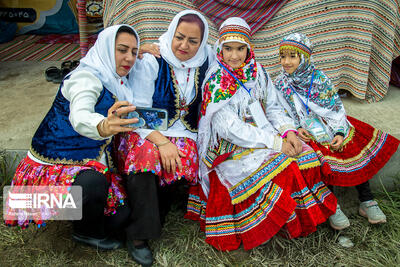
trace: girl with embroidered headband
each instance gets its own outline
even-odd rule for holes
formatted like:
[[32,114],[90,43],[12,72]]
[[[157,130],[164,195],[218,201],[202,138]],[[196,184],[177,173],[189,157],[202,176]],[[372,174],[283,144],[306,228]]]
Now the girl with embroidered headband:
[[[322,71],[315,68],[312,57],[312,44],[306,35],[299,33],[289,34],[281,41],[279,51],[282,71],[275,81],[275,86],[282,96],[282,103],[290,116],[294,121],[298,131],[298,135],[303,141],[308,142],[317,153],[322,165],[322,170],[326,184],[338,186],[356,186],[361,204],[359,208],[360,215],[367,217],[369,222],[373,224],[386,222],[386,217],[373,199],[368,180],[379,171],[396,151],[399,144],[399,140],[356,119],[346,115],[343,105],[336,90],[331,81]],[[338,205],[335,214],[330,217],[330,225],[337,230],[344,229],[351,224]]]
[[250,39],[250,26],[242,19],[235,16],[226,20],[220,27],[218,40],[215,46],[218,60],[210,67],[203,85],[203,100],[199,125],[198,147],[199,151],[200,185],[191,187],[189,199],[187,218],[199,221],[206,235],[206,242],[221,250],[236,250],[242,242],[245,250],[250,249],[266,242],[278,232],[290,238],[305,236],[316,230],[316,226],[325,221],[333,214],[336,207],[336,198],[319,179],[319,163],[316,154],[296,137],[293,120],[286,116],[283,109],[280,105],[270,77],[255,60],[254,53]]
[[[125,201],[126,193],[120,176],[113,171],[113,162],[111,156],[111,145],[114,134],[135,130],[125,125],[136,123],[139,119],[120,119],[120,115],[135,110],[131,93],[131,84],[128,77],[134,75],[132,70],[139,48],[139,36],[130,25],[116,25],[104,29],[99,35],[94,45],[80,62],[79,66],[64,79],[49,111],[34,134],[28,155],[20,162],[12,182],[12,186],[60,186],[68,190],[73,186],[82,186],[82,220],[73,221],[73,240],[101,249],[108,250],[122,247],[121,241],[112,236],[112,232],[125,230],[128,237],[132,231],[128,220],[131,210]],[[31,220],[23,217],[23,211],[13,218],[6,219],[6,224],[19,226],[25,228],[31,222],[44,227],[46,219],[53,219],[51,211],[44,209]]]

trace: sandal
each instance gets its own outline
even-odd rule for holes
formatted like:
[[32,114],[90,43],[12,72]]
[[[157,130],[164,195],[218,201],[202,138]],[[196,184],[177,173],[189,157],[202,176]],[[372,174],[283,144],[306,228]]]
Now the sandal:
[[47,81],[50,82],[55,82],[57,83],[61,78],[61,70],[54,66],[51,66],[45,70],[45,76]]
[[80,62],[79,60],[74,60],[73,62],[72,60],[71,67],[71,71],[75,69],[75,68],[79,66]]
[[79,66],[80,62],[81,61],[76,60],[72,61],[68,60],[61,63],[61,80],[62,80],[72,71],[78,66]]
[[68,60],[61,63],[61,69],[66,68],[67,68],[71,69],[72,63],[72,61]]

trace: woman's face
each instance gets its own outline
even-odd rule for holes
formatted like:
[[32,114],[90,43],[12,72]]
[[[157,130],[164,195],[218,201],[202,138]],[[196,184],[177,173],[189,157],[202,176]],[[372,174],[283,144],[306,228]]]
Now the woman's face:
[[280,62],[284,70],[289,74],[291,74],[296,70],[300,63],[300,57],[296,51],[292,50],[282,50],[284,51],[280,51]]
[[247,45],[239,42],[227,42],[222,45],[222,53],[224,62],[234,69],[239,68],[245,61],[247,57],[247,53],[248,49]]
[[177,26],[172,42],[171,47],[172,51],[176,58],[177,58],[181,61],[186,61],[190,59],[195,56],[200,46],[202,38],[201,30],[198,24],[193,22],[193,23],[183,21]]
[[122,77],[127,75],[134,64],[136,60],[137,50],[137,41],[134,35],[124,32],[118,33],[115,43],[115,57],[116,71],[118,75]]

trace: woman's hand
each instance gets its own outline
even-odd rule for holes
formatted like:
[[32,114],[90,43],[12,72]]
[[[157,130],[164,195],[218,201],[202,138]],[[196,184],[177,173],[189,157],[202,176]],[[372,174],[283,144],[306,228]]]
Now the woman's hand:
[[342,145],[344,140],[343,136],[339,135],[336,135],[333,139],[330,144],[330,147],[334,150],[338,150],[340,149]]
[[182,171],[181,157],[185,157],[186,155],[178,149],[176,145],[170,142],[170,140],[158,131],[153,131],[145,138],[150,141],[158,147],[160,154],[161,161],[163,169],[168,173],[175,172],[178,166],[179,171]]
[[298,128],[297,130],[298,132],[298,136],[301,140],[305,142],[309,142],[311,139],[310,137],[311,135],[308,131],[302,128]]
[[303,148],[301,141],[299,139],[295,133],[296,132],[291,131],[287,134],[286,138],[287,142],[288,143],[293,147],[295,155],[294,153],[294,157],[295,156],[301,153]]
[[140,45],[138,56],[139,59],[142,59],[144,53],[149,53],[158,58],[160,58],[160,50],[158,45],[156,44],[149,44],[148,43]]
[[[177,167],[178,167],[179,171],[182,171],[183,165],[182,167],[181,157],[185,157],[185,154],[178,149],[176,145],[172,143],[166,138],[168,140],[163,143],[159,144],[155,144],[158,146],[162,163],[163,169],[168,173],[175,172]],[[164,144],[167,142],[169,143]]]
[[98,131],[101,137],[107,137],[122,132],[126,132],[130,131],[135,130],[135,128],[123,126],[128,124],[137,123],[138,119],[137,118],[127,119],[122,119],[121,116],[133,111],[137,108],[131,104],[127,101],[117,101],[109,108],[107,117],[100,122],[97,126]]
[[293,157],[297,155],[295,148],[289,143],[287,142],[283,142],[282,145],[281,152],[291,157]]

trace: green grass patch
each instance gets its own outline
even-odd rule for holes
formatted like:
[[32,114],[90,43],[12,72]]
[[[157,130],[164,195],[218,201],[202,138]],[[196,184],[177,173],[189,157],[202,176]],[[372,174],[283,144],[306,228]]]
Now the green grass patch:
[[3,187],[7,185],[10,185],[14,174],[11,170],[11,168],[15,163],[17,159],[17,157],[12,158],[8,157],[5,150],[0,150],[0,188],[1,192],[0,195],[2,195],[3,191]]

